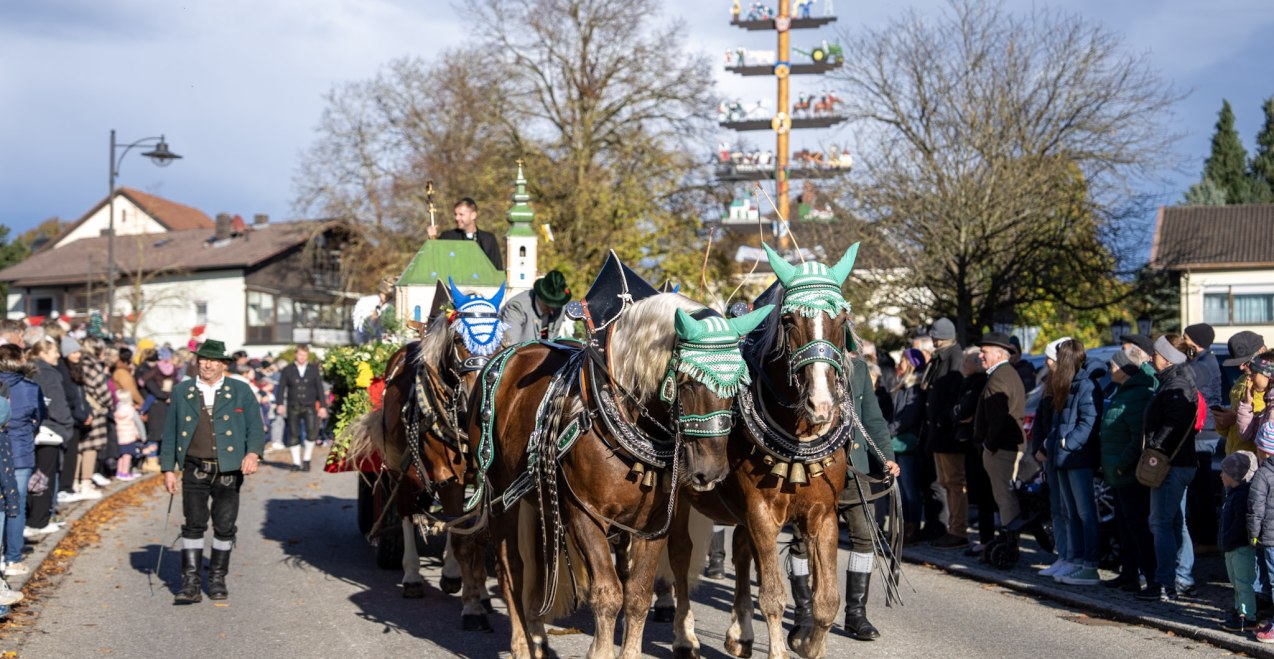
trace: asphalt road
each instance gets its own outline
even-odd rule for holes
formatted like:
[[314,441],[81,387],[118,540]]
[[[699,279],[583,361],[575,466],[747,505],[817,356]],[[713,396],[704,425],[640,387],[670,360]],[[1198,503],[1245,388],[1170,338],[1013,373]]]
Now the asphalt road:
[[[167,496],[158,492],[126,519],[101,531],[101,545],[81,552],[54,592],[40,606],[40,615],[29,629],[12,633],[0,649],[16,649],[21,657],[200,657],[219,656],[384,657],[507,656],[508,626],[500,599],[495,599],[494,634],[466,634],[459,631],[460,603],[436,588],[439,564],[427,557],[427,598],[404,601],[398,590],[399,573],[376,568],[373,549],[359,536],[354,517],[356,483],[352,474],[290,473],[270,462],[259,475],[249,479],[243,493],[238,547],[232,557],[229,601],[174,608],[170,598],[179,581],[179,559],[168,553],[152,596],[145,572],[153,566],[160,542],[173,540],[179,521],[175,512],[167,539],[160,536]],[[921,567],[907,566],[906,606],[884,609],[877,591],[869,613],[885,637],[874,643],[853,642],[834,628],[827,656],[1056,657],[1203,657],[1229,654],[1219,649],[1146,628],[1097,619],[994,586],[980,584]],[[696,593],[695,613],[705,657],[721,657],[730,593],[724,582],[705,582]],[[550,642],[561,658],[583,656],[590,641],[591,617],[585,610],[560,624]],[[649,623],[644,649],[651,656],[670,657],[671,626]],[[758,613],[756,656],[764,656],[766,641]]]

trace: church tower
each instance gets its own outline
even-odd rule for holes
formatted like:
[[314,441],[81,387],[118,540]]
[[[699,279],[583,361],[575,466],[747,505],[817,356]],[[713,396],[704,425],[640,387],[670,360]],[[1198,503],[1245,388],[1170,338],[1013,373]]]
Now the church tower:
[[508,294],[510,297],[516,293],[530,289],[537,276],[537,256],[538,238],[532,226],[534,212],[528,203],[530,198],[526,190],[527,183],[523,173],[522,161],[519,159],[516,182],[516,191],[512,198],[514,204],[508,212],[507,217],[510,227],[506,237],[506,265]]

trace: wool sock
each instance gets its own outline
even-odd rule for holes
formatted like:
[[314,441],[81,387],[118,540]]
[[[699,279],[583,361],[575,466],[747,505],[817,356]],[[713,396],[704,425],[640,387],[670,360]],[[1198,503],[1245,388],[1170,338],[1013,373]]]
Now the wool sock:
[[315,445],[315,442],[307,440],[303,442],[304,448],[304,461],[311,461]]
[[301,465],[301,446],[299,445],[288,447],[291,454],[292,464],[299,466]]

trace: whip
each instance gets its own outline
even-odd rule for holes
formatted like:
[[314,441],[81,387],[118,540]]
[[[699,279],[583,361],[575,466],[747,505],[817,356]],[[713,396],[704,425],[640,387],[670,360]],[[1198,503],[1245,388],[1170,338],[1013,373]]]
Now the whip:
[[[159,573],[166,545],[161,544],[155,568],[152,572],[148,574],[148,586],[150,590],[150,596],[154,597],[153,576]],[[175,495],[170,493],[163,529],[161,533],[161,539],[167,535],[168,527]]]

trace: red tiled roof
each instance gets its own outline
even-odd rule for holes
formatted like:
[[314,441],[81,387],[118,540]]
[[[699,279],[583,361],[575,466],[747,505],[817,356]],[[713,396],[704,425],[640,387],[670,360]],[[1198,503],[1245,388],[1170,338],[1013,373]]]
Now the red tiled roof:
[[192,229],[206,229],[215,227],[214,220],[201,210],[128,187],[119,187],[118,191],[127,196],[135,203],[171,231],[178,231]]
[[1274,266],[1274,253],[1269,246],[1274,234],[1274,204],[1247,204],[1223,206],[1181,206],[1161,207],[1158,214],[1150,261],[1152,266],[1172,270],[1237,268]]
[[[144,272],[177,274],[211,270],[251,268],[306,242],[330,225],[324,221],[300,221],[255,226],[243,236],[219,243],[210,243],[214,230],[201,228],[163,233],[118,236],[115,245],[117,267],[122,276],[140,269]],[[16,286],[75,285],[90,280],[105,281],[107,268],[108,237],[100,236],[75,241],[64,246],[35,253],[22,262],[0,271],[0,280]]]

